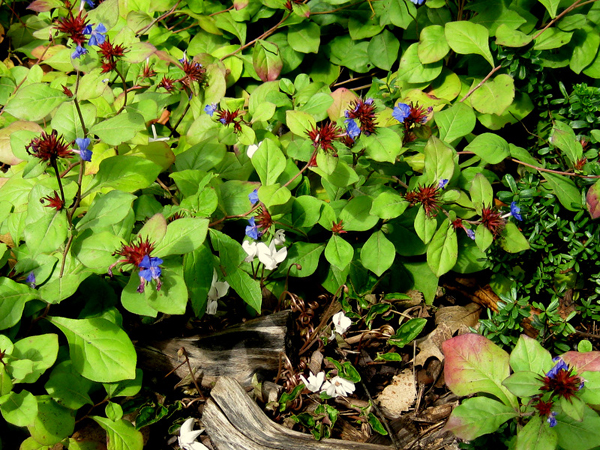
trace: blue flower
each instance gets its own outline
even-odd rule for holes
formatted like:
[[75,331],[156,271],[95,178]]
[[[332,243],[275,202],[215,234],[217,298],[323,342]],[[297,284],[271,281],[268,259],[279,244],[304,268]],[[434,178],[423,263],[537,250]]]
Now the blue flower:
[[438,189],[444,189],[448,183],[450,181],[447,179],[444,179],[440,180],[438,185]]
[[394,107],[392,115],[397,120],[401,123],[402,123],[406,120],[405,119],[409,117],[411,112],[411,106],[407,104],[403,103],[400,103]]
[[361,132],[360,128],[353,119],[346,119],[345,122],[347,135],[353,139],[354,140],[359,136],[360,136]]
[[467,235],[470,239],[474,240],[476,239],[475,232],[471,229],[464,228]]
[[227,119],[223,118],[220,118],[219,120],[223,125],[227,125]]
[[150,257],[146,254],[138,266],[140,269],[139,275],[140,279],[140,284],[138,288],[138,292],[142,293],[144,290],[145,284],[153,279],[157,281],[157,290],[160,290],[162,284],[160,278],[162,271],[159,265],[163,263],[163,260],[157,257]]
[[417,5],[421,5],[426,1],[424,0],[410,0],[413,4]]
[[548,422],[550,427],[553,427],[557,425],[557,421],[555,417],[557,414],[556,412],[552,411],[549,416],[548,415],[547,422]]
[[90,144],[90,139],[88,138],[77,138],[76,143],[79,148],[79,152],[80,156],[83,161],[91,162],[91,159],[93,152],[87,148]]
[[82,0],[82,4],[84,2],[88,4],[90,8],[94,8],[95,6],[94,2],[91,0]]
[[88,54],[87,50],[82,47],[78,45],[73,53],[72,52],[71,58],[73,59],[77,59],[86,54],[87,52]]
[[372,98],[368,98],[363,102],[368,105],[372,105],[374,101],[374,99]]
[[92,30],[92,25],[86,25],[83,33],[86,35],[91,35],[88,42],[88,45],[92,45],[99,46],[105,42],[105,38],[104,34],[107,31],[105,27],[102,23],[99,23],[95,30]]
[[36,279],[35,275],[33,271],[31,271],[27,277],[26,282],[32,289],[36,289],[37,285],[36,284]]
[[218,110],[218,107],[216,103],[212,103],[214,104],[207,104],[204,109],[204,110],[208,115],[212,117],[214,113]]
[[256,240],[261,236],[261,234],[258,229],[258,227],[255,222],[255,218],[251,217],[249,220],[250,225],[245,227],[245,234],[249,237]]
[[568,371],[569,369],[568,365],[559,357],[555,357],[552,361],[556,363],[555,366],[545,375],[548,377],[552,379],[554,379],[559,371],[562,370]]
[[[259,201],[258,193],[258,189],[254,189],[249,195],[248,198],[252,205],[253,205]],[[254,219],[253,217],[252,219]]]
[[521,221],[523,220],[521,215],[520,212],[520,208],[517,204],[517,203],[513,201],[510,206],[511,215],[516,219],[516,220]]

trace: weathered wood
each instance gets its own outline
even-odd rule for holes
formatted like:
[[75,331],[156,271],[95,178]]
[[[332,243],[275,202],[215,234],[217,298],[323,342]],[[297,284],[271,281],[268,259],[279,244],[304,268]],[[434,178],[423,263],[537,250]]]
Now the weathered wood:
[[247,394],[240,384],[230,377],[220,377],[211,392],[212,399],[207,402],[203,412],[202,421],[207,433],[217,450],[332,450],[391,450],[389,446],[376,445],[331,439],[324,439],[318,442],[310,435],[293,431],[271,421],[252,399]]
[[222,376],[233,377],[244,386],[250,386],[253,375],[257,373],[275,372],[279,369],[280,353],[286,354],[289,346],[288,325],[291,315],[291,311],[282,311],[277,313],[257,318],[206,337],[196,337],[181,339],[173,339],[136,348],[138,355],[138,365],[145,370],[166,374],[176,368],[175,372],[181,379],[189,375],[187,364],[180,365],[186,360],[178,355],[179,350],[184,347],[192,367],[203,386],[210,387]]

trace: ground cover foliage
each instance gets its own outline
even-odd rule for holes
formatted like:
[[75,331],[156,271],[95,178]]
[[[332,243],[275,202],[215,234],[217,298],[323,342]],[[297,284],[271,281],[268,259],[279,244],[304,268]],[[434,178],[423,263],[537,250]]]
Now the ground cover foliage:
[[[477,449],[497,427],[509,448],[592,448],[598,440],[596,341],[600,276],[596,255],[600,235],[600,167],[598,160],[600,4],[594,1],[524,0],[463,1],[241,0],[109,0],[101,1],[36,0],[32,3],[3,2],[0,11],[0,105],[0,332],[0,435],[26,449],[48,448],[60,442],[69,448],[87,448],[71,436],[87,422],[95,421],[108,435],[108,448],[142,449],[144,426],[162,426],[161,446],[192,411],[180,400],[147,400],[155,394],[137,364],[134,343],[161,327],[176,336],[215,329],[279,309],[293,308],[301,341],[296,355],[284,364],[284,392],[270,414],[320,438],[337,435],[338,395],[364,399],[369,386],[388,384],[372,363],[394,375],[404,369],[447,358],[447,387],[457,395],[487,394],[467,401],[478,408],[457,407],[446,427]],[[436,351],[414,353],[414,339],[437,330],[425,317],[442,305],[441,288],[466,277],[489,286],[494,299],[480,325],[468,324],[489,339],[466,333]],[[350,415],[365,435],[389,432],[386,421],[368,401]],[[484,355],[498,355],[497,364],[482,365],[486,383],[466,383],[478,357],[462,352],[475,341]],[[305,351],[318,349],[329,358],[315,367]],[[184,445],[191,446],[197,435],[186,421]],[[407,292],[420,292],[422,305],[409,307]],[[302,410],[302,398],[320,403],[316,409]],[[424,383],[446,392],[437,378]]]

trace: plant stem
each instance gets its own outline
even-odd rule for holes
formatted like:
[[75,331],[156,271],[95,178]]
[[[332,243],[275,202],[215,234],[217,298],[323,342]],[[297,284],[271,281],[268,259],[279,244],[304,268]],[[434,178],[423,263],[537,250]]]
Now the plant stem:
[[503,66],[499,65],[495,67],[486,75],[486,77],[474,87],[468,91],[466,95],[459,102],[463,102],[468,98],[487,81],[492,75],[502,67]]
[[317,153],[317,149],[315,149],[310,159],[302,169],[289,180],[282,187],[286,187],[290,184],[308,168],[310,163],[316,155]]

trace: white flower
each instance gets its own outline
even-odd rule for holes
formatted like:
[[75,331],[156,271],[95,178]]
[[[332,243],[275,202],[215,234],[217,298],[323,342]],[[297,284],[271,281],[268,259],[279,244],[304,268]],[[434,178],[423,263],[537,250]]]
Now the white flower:
[[308,380],[301,374],[300,377],[307,389],[313,392],[319,392],[324,382],[325,377],[325,373],[323,372],[318,373],[316,376],[311,372],[309,376]]
[[182,450],[208,450],[208,448],[202,444],[196,441],[199,435],[204,431],[203,429],[199,430],[193,431],[194,422],[194,418],[188,418],[185,422],[181,427],[180,431],[180,435],[178,438],[178,444]]
[[257,243],[254,241],[250,241],[246,240],[242,242],[242,246],[244,250],[247,254],[248,255],[245,259],[246,262],[252,262],[254,259],[257,253]]
[[171,138],[169,137],[160,137],[160,139],[157,135],[156,129],[154,124],[151,125],[151,126],[153,134],[153,137],[148,139],[148,140],[149,143],[154,142],[163,141],[167,141]]
[[263,142],[264,141],[262,141],[257,144],[253,144],[247,147],[247,155],[249,158],[253,158],[252,157],[257,150],[259,149]]
[[280,229],[276,231],[272,242],[276,243],[274,244],[277,245],[283,245],[286,241],[285,235],[285,231],[281,229]]
[[274,241],[268,247],[265,243],[259,242],[256,247],[257,251],[257,255],[259,259],[264,265],[267,270],[272,270],[276,269],[278,264],[285,260],[287,256],[287,248],[283,246],[280,250],[276,250]]
[[341,335],[345,333],[352,324],[351,319],[345,316],[344,312],[341,311],[333,316],[333,322],[336,332]]
[[227,282],[218,282],[218,276],[216,270],[214,270],[213,275],[211,286],[208,292],[208,300],[207,304],[206,313],[210,315],[214,315],[216,313],[218,305],[218,299],[224,297],[227,293],[230,286]]
[[346,379],[337,376],[326,382],[322,385],[322,389],[325,393],[331,397],[345,396],[354,392],[355,388],[354,383]]

